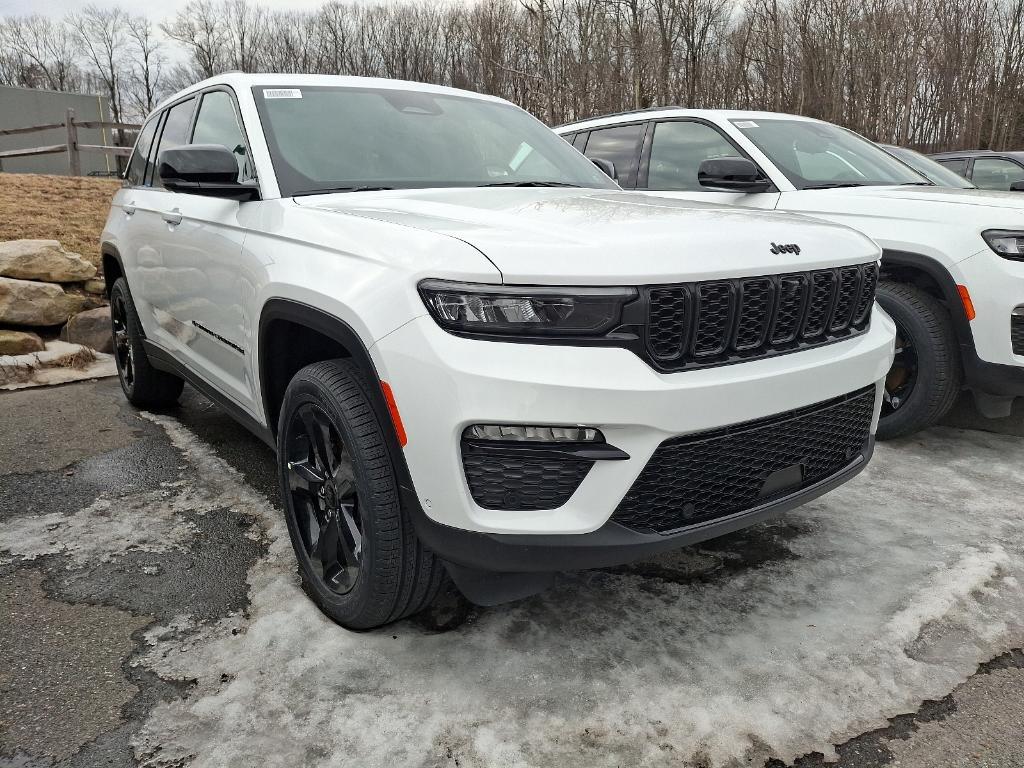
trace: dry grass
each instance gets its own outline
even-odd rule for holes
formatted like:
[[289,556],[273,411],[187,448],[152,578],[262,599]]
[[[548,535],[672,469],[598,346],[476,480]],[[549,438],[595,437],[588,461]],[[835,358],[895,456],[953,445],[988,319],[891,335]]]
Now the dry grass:
[[78,253],[100,267],[98,243],[108,213],[111,198],[120,185],[120,180],[103,178],[52,176],[48,175],[0,173],[0,241],[19,239],[57,239],[67,249]]

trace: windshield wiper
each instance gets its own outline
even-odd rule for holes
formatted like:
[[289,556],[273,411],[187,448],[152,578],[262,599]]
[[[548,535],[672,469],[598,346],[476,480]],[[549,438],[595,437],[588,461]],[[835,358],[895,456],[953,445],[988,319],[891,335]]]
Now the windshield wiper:
[[865,184],[857,182],[832,182],[834,183],[829,183],[807,186],[802,189],[807,190],[815,190],[840,188],[859,187],[865,186]]
[[908,183],[903,183],[898,186],[937,186],[931,182],[906,182]]
[[513,182],[501,182],[481,184],[476,186],[483,187],[579,187],[579,185],[571,183],[555,181],[515,181]]
[[345,187],[339,187],[305,190],[294,193],[290,196],[294,197],[333,193],[352,192],[377,191],[392,190],[394,187],[384,186],[349,186]]

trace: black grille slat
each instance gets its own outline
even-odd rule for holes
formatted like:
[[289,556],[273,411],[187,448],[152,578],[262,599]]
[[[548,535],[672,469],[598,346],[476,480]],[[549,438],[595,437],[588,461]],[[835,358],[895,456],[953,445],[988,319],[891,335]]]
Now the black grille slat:
[[755,348],[764,343],[771,320],[769,313],[771,309],[773,286],[771,281],[766,278],[743,280],[741,286],[739,315],[733,348],[739,351]]
[[[837,474],[861,455],[869,437],[875,405],[875,389],[873,385],[838,398],[798,410],[723,429],[667,440],[659,446],[610,519],[635,530],[662,533],[739,513],[793,493]],[[798,464],[802,480],[773,492],[761,492],[768,478],[776,473],[789,471]]]
[[690,295],[685,286],[650,289],[649,297],[648,346],[653,356],[659,360],[673,360],[679,358],[684,352],[689,333]]
[[786,344],[795,340],[801,325],[807,294],[807,281],[804,275],[784,275],[780,278],[779,299],[771,333],[771,343],[776,344]]
[[867,320],[874,302],[878,279],[878,266],[876,262],[861,266],[862,278],[859,297],[852,321],[852,325],[858,328],[862,327]]
[[697,314],[695,338],[693,347],[694,355],[699,357],[720,354],[727,348],[729,338],[734,299],[734,291],[732,285],[722,282],[699,284],[697,291]]
[[824,333],[830,318],[836,291],[836,275],[831,271],[824,270],[813,273],[811,279],[809,306],[802,331],[802,337],[811,339]]
[[859,297],[858,291],[860,279],[860,270],[856,267],[839,269],[839,282],[836,300],[829,325],[829,330],[834,333],[846,329],[849,325]]
[[1013,355],[1024,355],[1024,315],[1011,315],[1011,343]]
[[661,370],[672,371],[749,360],[836,341],[864,331],[867,327],[878,278],[877,263],[803,272],[681,284],[645,287],[646,315],[643,330],[648,360]]

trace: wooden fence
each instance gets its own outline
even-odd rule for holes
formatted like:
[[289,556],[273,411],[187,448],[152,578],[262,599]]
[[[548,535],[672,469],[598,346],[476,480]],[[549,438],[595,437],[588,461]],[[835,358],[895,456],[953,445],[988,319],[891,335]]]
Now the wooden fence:
[[64,122],[9,129],[0,129],[0,136],[24,134],[61,128],[66,129],[66,143],[0,151],[0,164],[6,158],[62,153],[67,153],[69,174],[73,176],[82,176],[80,152],[102,152],[115,157],[127,157],[132,151],[132,146],[110,146],[78,143],[78,129],[104,129],[137,131],[141,126],[137,124],[105,121],[83,121],[75,120],[73,108],[67,108]]

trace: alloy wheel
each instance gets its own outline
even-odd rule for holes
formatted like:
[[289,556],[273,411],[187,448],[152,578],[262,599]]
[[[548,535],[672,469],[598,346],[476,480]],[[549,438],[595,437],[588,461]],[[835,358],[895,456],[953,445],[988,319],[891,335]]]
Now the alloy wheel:
[[117,367],[126,386],[130,388],[134,381],[135,374],[133,354],[127,324],[127,312],[124,297],[119,291],[112,299],[111,314],[114,342],[114,350]]
[[901,407],[912,394],[918,375],[918,356],[911,336],[899,321],[894,319],[896,330],[895,355],[892,366],[886,376],[883,402],[881,412],[881,418],[891,415]]
[[288,486],[293,514],[305,553],[313,566],[313,570],[329,590],[337,594],[346,594],[356,585],[363,553],[363,538],[352,456],[342,441],[339,431],[322,408],[312,403],[303,403],[291,416],[286,459]]

